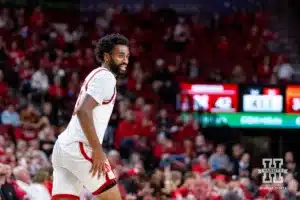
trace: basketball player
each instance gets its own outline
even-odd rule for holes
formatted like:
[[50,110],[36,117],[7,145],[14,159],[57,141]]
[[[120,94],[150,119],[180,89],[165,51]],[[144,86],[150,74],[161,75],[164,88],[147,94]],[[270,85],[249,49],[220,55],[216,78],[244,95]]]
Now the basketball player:
[[65,131],[59,135],[53,150],[52,161],[54,170],[53,175],[53,184],[52,199],[59,200],[79,199],[80,190],[84,187],[94,194],[93,195],[102,200],[121,200],[121,198],[114,175],[102,148],[103,137],[113,109],[116,96],[116,76],[125,74],[128,63],[129,55],[128,40],[123,36],[119,34],[112,34],[104,37],[99,41],[96,47],[95,54],[97,60],[102,62],[102,66],[92,71],[86,78],[83,84],[75,106],[73,115]]

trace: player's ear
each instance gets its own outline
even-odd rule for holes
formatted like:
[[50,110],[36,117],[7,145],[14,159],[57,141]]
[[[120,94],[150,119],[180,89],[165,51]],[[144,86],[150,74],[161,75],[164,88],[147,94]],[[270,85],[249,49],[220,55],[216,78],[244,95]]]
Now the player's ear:
[[104,62],[106,62],[110,61],[110,54],[108,53],[104,53],[103,56]]

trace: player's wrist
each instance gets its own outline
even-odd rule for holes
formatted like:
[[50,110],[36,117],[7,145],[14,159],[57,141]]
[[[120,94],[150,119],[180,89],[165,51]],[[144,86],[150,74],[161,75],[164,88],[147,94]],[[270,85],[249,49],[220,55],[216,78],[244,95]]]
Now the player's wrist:
[[102,151],[102,147],[100,143],[98,142],[94,142],[90,144],[92,149],[93,150]]

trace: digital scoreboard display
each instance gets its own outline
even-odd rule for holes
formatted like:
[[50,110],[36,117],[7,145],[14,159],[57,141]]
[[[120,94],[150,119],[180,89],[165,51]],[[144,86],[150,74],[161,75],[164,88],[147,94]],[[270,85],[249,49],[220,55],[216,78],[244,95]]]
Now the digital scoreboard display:
[[289,113],[300,113],[300,85],[288,85],[286,89],[286,112]]
[[181,90],[180,92],[177,107],[179,109],[182,111],[197,111],[218,112],[238,112],[238,86],[233,84],[214,84],[216,85],[208,84],[191,84],[183,83],[179,85]]
[[284,89],[283,89],[279,87],[257,86],[243,86],[241,87],[240,88],[240,92],[242,104],[241,105],[241,111],[244,112],[271,112],[278,113],[283,112],[284,106]]

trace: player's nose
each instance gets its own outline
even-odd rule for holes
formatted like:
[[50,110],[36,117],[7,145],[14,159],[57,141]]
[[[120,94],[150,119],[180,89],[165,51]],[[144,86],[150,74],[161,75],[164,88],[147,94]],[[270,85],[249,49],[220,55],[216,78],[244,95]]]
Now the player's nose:
[[123,59],[123,63],[127,65],[128,65],[129,61],[129,59],[127,57]]

